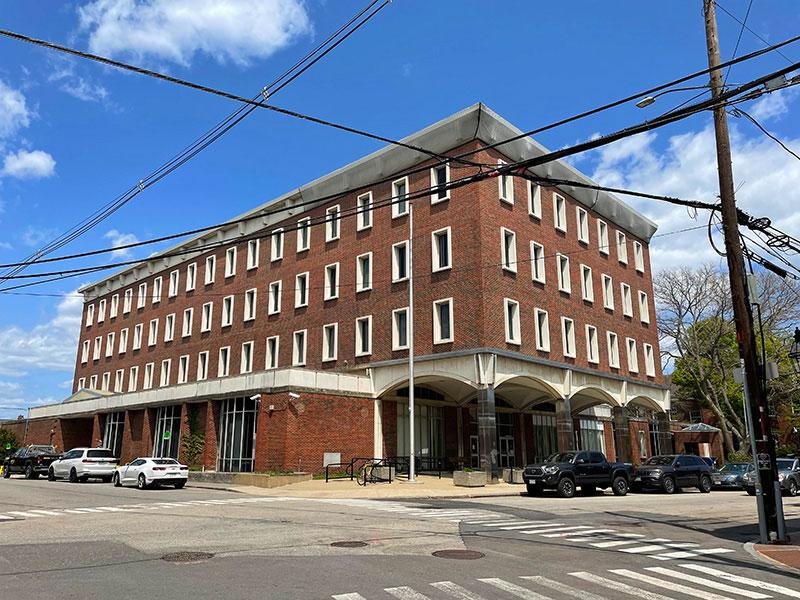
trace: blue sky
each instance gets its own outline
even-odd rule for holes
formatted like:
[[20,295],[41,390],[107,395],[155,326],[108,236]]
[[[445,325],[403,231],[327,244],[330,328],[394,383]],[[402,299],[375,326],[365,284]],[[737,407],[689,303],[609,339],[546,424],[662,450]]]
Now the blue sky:
[[[530,129],[706,66],[701,0],[648,3],[630,1],[492,2],[472,0],[396,0],[366,26],[273,99],[275,104],[396,138],[401,137],[480,100],[523,129]],[[135,183],[236,107],[229,101],[0,38],[0,263],[22,258]],[[0,27],[108,55],[245,95],[252,95],[367,3],[344,0],[103,0],[36,3],[11,0],[0,5]],[[379,148],[374,142],[262,111],[256,113],[195,159],[64,250],[72,253],[222,221]],[[60,400],[69,393],[81,301],[76,297],[0,296],[0,418],[17,416],[19,407]],[[713,201],[717,189],[710,116],[703,115],[574,159],[578,168],[608,184]],[[800,216],[794,208],[800,186],[800,164],[745,122],[733,118],[734,167],[744,208],[772,216],[785,231],[800,235]],[[628,106],[548,132],[537,139],[553,149],[637,122],[687,98],[675,92],[646,110]],[[800,13],[794,0],[754,0],[747,25],[769,41],[778,41],[800,33]],[[800,119],[789,117],[800,105],[793,90],[756,102],[751,108],[767,128],[796,149],[800,148]],[[653,262],[656,270],[712,258],[702,231],[653,240]],[[661,233],[699,224],[684,211],[635,201],[635,206],[659,222]],[[729,81],[741,82],[788,64],[775,53],[733,69]],[[718,14],[723,58],[730,58],[740,26],[720,10]],[[92,277],[31,288],[39,293],[70,293]],[[764,47],[762,42],[745,30],[738,54]],[[722,6],[742,19],[748,0],[721,0]],[[800,43],[783,50],[791,60],[800,60]]]

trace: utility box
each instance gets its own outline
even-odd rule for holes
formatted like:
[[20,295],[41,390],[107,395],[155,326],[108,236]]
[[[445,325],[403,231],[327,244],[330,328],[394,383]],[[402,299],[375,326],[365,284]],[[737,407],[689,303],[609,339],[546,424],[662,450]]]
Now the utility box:
[[327,467],[328,465],[341,463],[341,452],[325,452],[323,459],[323,467]]

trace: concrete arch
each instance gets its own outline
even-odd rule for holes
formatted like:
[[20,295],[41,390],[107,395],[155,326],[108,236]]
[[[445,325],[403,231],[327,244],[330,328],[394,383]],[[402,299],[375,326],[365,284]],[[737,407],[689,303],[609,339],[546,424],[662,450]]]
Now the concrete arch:
[[531,408],[538,404],[565,399],[560,391],[544,380],[528,375],[516,376],[512,375],[501,379],[495,383],[495,394],[502,398],[515,408],[522,410]]
[[648,409],[652,410],[658,413],[666,413],[665,409],[654,399],[648,396],[638,395],[628,401],[628,405],[632,405],[641,406]]
[[[473,396],[478,387],[473,381],[456,374],[431,373],[415,375],[415,386],[421,386],[426,387],[454,401],[459,401],[463,398]],[[408,386],[408,378],[407,374],[389,382],[375,393],[376,397],[383,397],[391,394],[401,388]]]
[[619,400],[607,391],[595,386],[588,385],[577,389],[570,395],[570,409],[574,415],[594,406],[605,404],[614,407],[618,407],[622,406]]

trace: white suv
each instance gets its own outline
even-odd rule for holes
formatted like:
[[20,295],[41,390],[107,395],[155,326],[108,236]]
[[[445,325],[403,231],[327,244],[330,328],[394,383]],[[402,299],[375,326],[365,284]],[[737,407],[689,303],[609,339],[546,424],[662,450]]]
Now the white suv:
[[76,448],[67,452],[59,459],[51,463],[48,472],[48,480],[53,481],[60,478],[65,478],[72,482],[84,482],[91,478],[98,478],[107,483],[111,481],[116,468],[117,462],[112,450],[105,448]]

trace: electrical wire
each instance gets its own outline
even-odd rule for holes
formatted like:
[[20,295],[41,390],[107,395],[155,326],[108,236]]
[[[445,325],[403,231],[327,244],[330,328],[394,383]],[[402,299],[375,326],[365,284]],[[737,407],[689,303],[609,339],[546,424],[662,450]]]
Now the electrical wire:
[[[735,46],[732,54],[732,58],[735,58],[745,29],[748,18],[752,8],[753,0],[749,0],[748,5],[744,19],[741,23],[741,25]],[[728,78],[730,74],[732,67],[728,67],[724,77],[723,88],[727,83]],[[714,3],[719,6],[716,2]]]
[[[731,18],[742,26],[742,29],[746,29],[766,45],[769,46],[769,41],[746,25],[746,17],[744,22],[741,20],[723,6],[717,1],[715,1],[715,5],[728,15]],[[787,62],[792,63],[793,61],[781,51],[776,49],[776,53],[783,57]],[[748,15],[749,13],[749,7],[748,9]]]
[[788,147],[778,138],[767,130],[751,115],[745,111],[737,107],[728,111],[732,116],[737,117],[744,116],[764,134],[783,148],[788,153],[798,160],[800,160],[800,155],[799,155]]

